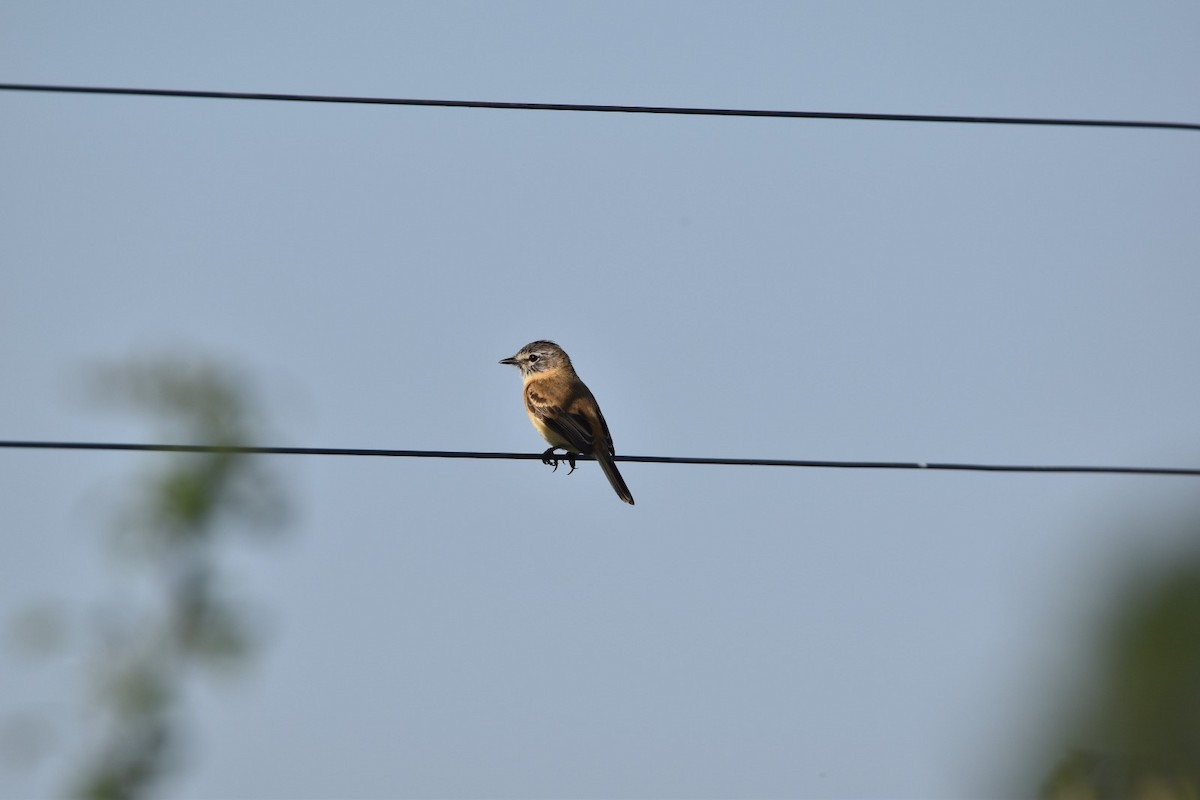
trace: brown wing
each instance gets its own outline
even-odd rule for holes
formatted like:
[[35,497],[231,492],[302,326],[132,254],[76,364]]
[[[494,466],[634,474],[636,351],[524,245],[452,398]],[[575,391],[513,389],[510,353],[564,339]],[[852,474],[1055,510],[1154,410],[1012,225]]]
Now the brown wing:
[[610,455],[615,455],[615,449],[612,438],[605,420],[598,404],[594,404],[594,406],[600,427],[603,433],[604,440],[608,445],[607,449]]
[[569,416],[577,421],[587,429],[592,447],[587,452],[593,455],[595,446],[598,440],[603,449],[607,451],[609,455],[615,455],[610,432],[599,406],[591,392],[581,382],[577,396],[568,404]]
[[588,391],[587,394],[577,399],[570,407],[588,420],[595,439],[599,439],[599,448],[592,451],[611,485],[621,500],[631,505],[635,504],[634,500],[614,461],[615,451],[606,421],[593,396]]
[[550,402],[546,396],[537,390],[536,385],[531,383],[526,387],[526,397],[527,407],[531,415],[535,416],[544,426],[570,445],[570,449],[583,454],[591,454],[594,448],[595,438],[587,417],[579,412],[568,412],[561,406]]

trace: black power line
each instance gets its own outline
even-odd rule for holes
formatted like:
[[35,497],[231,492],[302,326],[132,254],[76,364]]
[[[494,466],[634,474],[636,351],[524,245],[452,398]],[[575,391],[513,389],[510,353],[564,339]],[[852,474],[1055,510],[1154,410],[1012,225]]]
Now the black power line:
[[1200,123],[1123,120],[959,115],[902,114],[800,111],[690,107],[579,104],[424,99],[276,93],[185,90],[36,84],[0,83],[0,90],[13,91],[222,99],[436,107],[515,110],[568,111],[612,113],[781,118],[1018,125],[1164,129],[1200,131]]
[[[1066,473],[1200,476],[1200,468],[978,464],[939,462],[854,461],[650,456],[618,455],[615,460],[624,462],[672,464],[829,468],[908,470],[934,470],[1035,473]],[[187,445],[167,444],[0,440],[0,448],[20,449],[84,450],[195,453],[219,453],[287,455],[354,456],[422,458],[528,460],[543,460],[542,453],[521,453],[340,448]],[[590,456],[575,456],[577,461],[595,460]]]

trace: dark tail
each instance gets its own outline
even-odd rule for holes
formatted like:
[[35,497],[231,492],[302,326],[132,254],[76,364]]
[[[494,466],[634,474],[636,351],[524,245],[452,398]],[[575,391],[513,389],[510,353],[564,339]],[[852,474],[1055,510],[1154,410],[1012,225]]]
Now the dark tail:
[[596,458],[608,480],[620,499],[627,504],[634,505],[634,500],[628,488],[618,470],[611,456],[606,452],[601,451],[596,453]]

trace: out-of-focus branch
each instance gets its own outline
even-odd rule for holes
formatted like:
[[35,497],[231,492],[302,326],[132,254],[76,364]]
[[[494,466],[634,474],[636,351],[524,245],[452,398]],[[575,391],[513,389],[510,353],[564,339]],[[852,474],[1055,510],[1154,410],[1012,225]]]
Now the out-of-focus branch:
[[[284,506],[281,494],[256,457],[232,452],[173,455],[138,480],[137,494],[118,525],[124,553],[138,566],[133,578],[148,585],[150,601],[144,608],[120,608],[103,633],[102,645],[89,663],[96,685],[95,700],[100,720],[92,753],[73,782],[75,795],[90,800],[131,800],[150,796],[182,759],[183,689],[193,670],[236,664],[247,658],[256,638],[240,607],[223,596],[216,553],[223,534],[269,528],[281,518]],[[104,394],[151,415],[169,428],[168,434],[233,446],[255,442],[253,415],[243,382],[229,371],[210,363],[168,359],[106,369],[100,382]]]

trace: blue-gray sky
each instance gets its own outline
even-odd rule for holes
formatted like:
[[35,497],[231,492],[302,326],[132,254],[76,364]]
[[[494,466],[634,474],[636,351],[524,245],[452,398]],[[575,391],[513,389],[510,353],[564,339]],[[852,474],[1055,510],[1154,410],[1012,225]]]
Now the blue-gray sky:
[[[89,366],[144,353],[199,352],[237,363],[262,391],[273,445],[533,451],[544,447],[521,412],[518,375],[495,362],[534,338],[562,343],[602,403],[620,453],[693,456],[1190,465],[1197,463],[1200,134],[1178,132],[520,112],[0,93],[0,331],[0,438],[148,440],[160,432],[98,408],[80,387]],[[1023,771],[1074,680],[1106,580],[1124,562],[1172,547],[1144,521],[1196,510],[1192,479],[861,472],[643,465],[621,467],[639,505],[621,505],[592,463],[567,478],[533,462],[279,458],[297,513],[285,542],[235,559],[236,590],[259,608],[271,633],[254,668],[231,686],[196,686],[190,759],[169,797],[980,797]],[[431,98],[1200,121],[1200,8],[1191,3],[319,3],[81,4],[11,0],[0,9],[0,81]],[[43,601],[78,609],[119,589],[122,574],[104,561],[103,531],[121,489],[153,456],[0,451],[7,525],[0,543],[0,613]],[[0,796],[56,795],[73,752],[82,678],[70,658],[48,665],[8,652],[0,662],[1,710],[46,720],[49,747],[32,766],[0,765]]]

